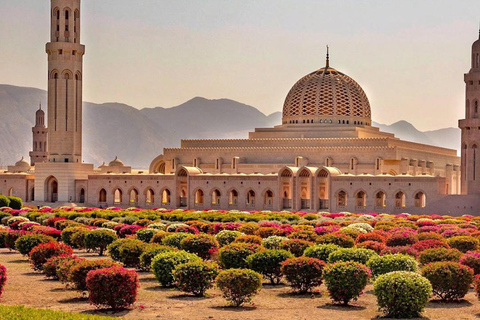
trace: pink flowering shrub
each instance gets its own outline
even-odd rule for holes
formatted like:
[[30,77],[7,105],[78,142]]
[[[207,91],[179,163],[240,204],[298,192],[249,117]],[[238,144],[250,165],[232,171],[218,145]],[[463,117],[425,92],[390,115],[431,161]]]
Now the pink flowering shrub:
[[480,273],[480,252],[467,252],[461,257],[459,262],[463,265],[467,266],[473,269],[475,275],[479,275]]
[[421,252],[428,249],[437,248],[449,248],[449,245],[447,244],[443,241],[431,239],[426,239],[428,240],[423,240],[416,243],[411,246],[414,249],[418,252]]
[[393,235],[386,240],[386,245],[390,247],[405,246],[409,246],[413,244],[417,241],[413,232],[408,230],[404,230],[406,231],[398,231],[392,234]]
[[42,271],[44,263],[49,259],[54,256],[59,256],[63,254],[68,255],[73,255],[73,249],[69,246],[62,243],[52,242],[41,244],[32,249],[29,254],[30,261],[34,270],[38,271]]
[[2,294],[7,280],[7,271],[6,267],[0,264],[0,298]]
[[135,234],[138,230],[143,228],[143,227],[136,225],[124,225],[118,232],[119,237],[124,238],[125,238],[128,236],[135,235]]

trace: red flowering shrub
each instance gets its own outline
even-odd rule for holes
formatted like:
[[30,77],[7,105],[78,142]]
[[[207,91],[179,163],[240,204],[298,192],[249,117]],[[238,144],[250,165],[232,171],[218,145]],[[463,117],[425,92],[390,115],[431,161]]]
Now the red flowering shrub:
[[113,262],[113,261],[105,259],[100,259],[98,260],[81,260],[76,262],[71,266],[70,271],[68,278],[68,282],[73,283],[76,289],[80,291],[84,291],[87,290],[86,281],[87,274],[91,271],[94,270],[113,267],[118,265]]
[[246,259],[250,255],[254,253],[258,252],[263,249],[256,244],[240,243],[233,243],[223,247],[219,250],[219,254],[218,258],[221,265],[224,269],[235,268],[247,268],[248,266]]
[[387,248],[385,244],[380,242],[372,241],[367,241],[356,244],[356,247],[359,248],[369,249],[374,251],[378,254],[380,254],[386,248]]
[[420,233],[417,233],[416,236],[417,241],[430,240],[435,240],[444,241],[444,238],[439,234],[435,232],[424,232]]
[[315,244],[314,243],[305,240],[295,239],[289,239],[281,242],[280,247],[280,249],[285,250],[290,252],[297,257],[302,256],[304,251],[309,247]]
[[72,256],[63,254],[59,256],[55,256],[48,259],[43,266],[43,271],[44,275],[48,278],[57,279],[59,278],[57,273],[59,266],[68,261],[76,259]]
[[425,265],[434,262],[448,261],[459,262],[459,261],[463,254],[459,250],[455,249],[439,248],[433,248],[422,251],[419,255],[419,259],[420,263]]
[[399,246],[397,247],[387,247],[380,253],[381,255],[390,254],[397,254],[397,253],[409,255],[413,257],[417,257],[418,255],[418,251],[417,251],[413,248],[410,246]]
[[280,235],[280,231],[278,227],[261,227],[255,231],[255,234],[262,238],[266,238],[270,236],[276,235]]
[[396,232],[391,235],[386,241],[386,245],[390,247],[407,246],[414,244],[417,241],[413,232],[409,231],[399,231],[401,232]]
[[39,227],[35,227],[32,231],[33,233],[38,234],[42,234],[48,236],[50,236],[58,240],[60,239],[61,235],[61,231],[56,229],[52,227],[48,227],[40,226]]
[[243,235],[238,237],[231,243],[248,243],[261,245],[262,243],[262,239],[260,236],[252,235]]
[[480,274],[480,252],[468,252],[462,256],[459,261],[461,264],[469,267],[473,269],[475,275],[476,275]]
[[457,228],[453,228],[455,229],[448,229],[441,233],[441,235],[445,238],[450,238],[460,236],[470,236],[471,234],[468,230]]
[[135,234],[138,230],[143,228],[143,227],[136,225],[124,225],[118,232],[119,237],[124,238],[125,238],[128,236],[135,235]]
[[246,269],[231,269],[223,271],[217,276],[216,281],[218,288],[222,291],[223,297],[233,305],[237,307],[242,305],[243,303],[251,301],[251,298],[258,293],[262,285],[262,276],[252,270]]
[[137,273],[117,266],[89,271],[86,278],[86,284],[89,294],[89,301],[98,308],[105,307],[109,307],[115,310],[123,309],[129,307],[136,301],[139,284]]
[[443,241],[431,239],[427,239],[429,240],[423,240],[416,243],[412,245],[412,248],[416,250],[417,252],[421,252],[428,249],[439,248],[444,248],[448,249],[449,247],[450,246]]
[[323,271],[323,277],[329,293],[330,298],[335,302],[339,302],[347,305],[352,299],[355,300],[361,295],[366,286],[371,274],[369,269],[364,265],[360,263],[351,261],[339,262],[332,264],[328,264]]
[[34,270],[38,271],[42,271],[44,263],[50,258],[54,256],[59,256],[63,254],[69,255],[73,255],[73,249],[69,246],[62,243],[52,242],[41,244],[32,249],[29,254],[30,261]]
[[386,237],[385,237],[380,234],[376,232],[368,232],[370,233],[359,234],[355,241],[357,244],[360,243],[368,241],[373,241],[381,243],[385,243],[386,241]]
[[473,281],[473,269],[455,262],[449,262],[437,262],[431,263],[423,267],[421,270],[422,275],[429,280],[432,286],[434,294],[444,301],[458,300],[463,298],[467,293]]
[[16,249],[15,244],[18,238],[19,238],[22,236],[27,234],[28,233],[24,231],[14,230],[8,230],[8,232],[5,236],[5,247],[11,249],[9,250],[14,250]]
[[314,231],[317,235],[321,236],[329,233],[333,233],[339,231],[340,229],[339,227],[335,226],[318,226],[316,227],[315,227]]
[[336,233],[326,234],[318,238],[317,242],[321,244],[326,244],[331,243],[339,246],[345,248],[350,248],[354,246],[355,244],[354,240],[349,236],[343,233],[335,232]]
[[197,234],[199,235],[194,235],[184,238],[180,243],[180,248],[188,252],[196,254],[203,259],[209,259],[212,255],[218,251],[219,245],[215,237],[211,235],[203,234]]
[[6,267],[0,264],[0,296],[2,295],[7,279],[7,271]]
[[436,225],[434,226],[426,226],[422,227],[417,230],[417,234],[426,233],[434,233],[438,234],[440,227]]
[[73,259],[67,259],[58,263],[56,267],[57,275],[58,279],[63,283],[67,283],[69,281],[70,271],[73,266],[87,259],[76,257],[77,256],[72,256]]
[[473,285],[477,296],[480,300],[480,275],[477,274],[474,278]]
[[282,263],[281,271],[294,291],[301,293],[306,293],[311,291],[314,287],[322,285],[322,274],[325,266],[325,262],[315,258],[299,257],[297,258],[292,258],[288,259]]
[[45,222],[45,225],[49,227],[53,227],[52,228],[55,226],[55,222],[63,220],[67,220],[66,218],[62,217],[50,217],[52,218],[48,218]]
[[451,247],[459,250],[464,253],[468,252],[469,251],[473,251],[478,250],[480,244],[479,240],[473,237],[469,236],[457,236],[448,239],[447,244]]

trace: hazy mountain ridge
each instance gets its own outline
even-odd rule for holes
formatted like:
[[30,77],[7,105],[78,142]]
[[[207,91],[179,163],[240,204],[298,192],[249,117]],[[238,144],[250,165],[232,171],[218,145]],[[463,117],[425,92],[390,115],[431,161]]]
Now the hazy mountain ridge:
[[[179,147],[181,139],[197,138],[201,139],[214,138],[247,138],[250,131],[257,127],[270,127],[281,124],[281,111],[267,116],[254,107],[228,99],[218,99],[212,100],[196,97],[180,105],[170,108],[145,108],[140,110],[121,103],[109,103],[99,104],[84,102],[83,133],[84,161],[98,165],[104,162],[108,162],[117,156],[128,165],[147,168],[152,160],[163,151],[164,147]],[[46,107],[46,91],[38,89],[5,85],[0,85],[0,167],[13,164],[22,157],[27,157],[32,147],[32,135],[31,130],[39,103]],[[456,128],[447,128],[431,131],[421,132],[405,120],[389,125],[373,123],[383,131],[394,133],[399,138],[416,142],[437,145],[458,150],[460,143],[460,130]]]

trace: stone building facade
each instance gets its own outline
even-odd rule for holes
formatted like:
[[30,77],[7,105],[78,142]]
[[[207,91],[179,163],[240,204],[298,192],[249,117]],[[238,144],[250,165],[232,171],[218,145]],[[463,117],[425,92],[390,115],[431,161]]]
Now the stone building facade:
[[455,150],[404,141],[371,125],[371,109],[367,96],[355,80],[330,66],[328,54],[325,67],[308,74],[295,83],[285,99],[282,123],[272,128],[258,128],[245,139],[203,140],[183,140],[180,148],[167,148],[144,170],[134,170],[117,158],[97,168],[90,164],[82,164],[82,61],[85,48],[80,42],[80,0],[52,0],[51,18],[52,22],[51,41],[47,45],[49,67],[48,78],[48,129],[41,120],[43,111],[37,111],[37,123],[33,130],[33,149],[30,164],[23,159],[0,175],[0,193],[19,196],[27,202],[37,203],[54,202],[60,203],[71,202],[89,206],[156,207],[202,210],[211,209],[234,210],[291,210],[340,212],[345,211],[357,212],[475,214],[480,212],[480,156],[476,152],[480,139],[480,125],[477,108],[480,97],[480,40],[474,43],[472,53],[472,69],[464,76],[467,87],[466,100],[466,118],[458,123],[462,131],[462,158],[457,157]]

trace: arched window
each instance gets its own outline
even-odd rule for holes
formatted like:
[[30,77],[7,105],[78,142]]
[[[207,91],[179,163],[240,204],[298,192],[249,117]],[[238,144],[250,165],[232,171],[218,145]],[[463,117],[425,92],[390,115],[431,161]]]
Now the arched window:
[[151,205],[154,204],[154,191],[151,189],[147,189],[146,193],[146,197],[145,201],[147,205]]
[[234,206],[236,206],[238,203],[238,192],[235,190],[231,190],[229,193],[229,205]]
[[477,145],[475,144],[472,145],[473,161],[473,180],[476,180],[477,160],[477,156],[478,158],[477,151]]
[[405,206],[405,195],[404,193],[400,191],[401,192],[396,193],[395,198],[395,207],[398,208],[404,208]]
[[8,195],[9,197],[13,196],[14,191],[13,187],[8,190]]
[[281,174],[281,177],[292,177],[292,172],[288,169],[284,169]]
[[415,195],[415,207],[424,208],[426,205],[426,195],[422,192],[417,192]]
[[99,203],[103,203],[107,202],[107,193],[105,189],[101,189],[99,193]]
[[120,189],[116,189],[114,192],[114,204],[121,204],[123,201],[123,193]]
[[382,191],[380,191],[375,194],[375,207],[380,208],[385,208],[386,206],[386,194]]
[[247,195],[246,202],[247,206],[254,206],[255,204],[255,192],[253,190],[249,190],[247,193]]
[[364,191],[358,191],[356,195],[356,206],[359,207],[365,208],[366,206],[366,195]]
[[272,206],[273,204],[273,192],[271,190],[267,190],[265,193],[264,201],[264,205],[267,206]]
[[221,194],[219,190],[215,189],[216,190],[213,190],[211,195],[212,201],[211,200],[212,205],[220,205],[220,202]]
[[346,192],[342,190],[337,195],[337,206],[340,207],[346,207],[347,205],[347,196]]
[[169,190],[168,189],[164,189],[166,190],[163,190],[162,195],[162,204],[166,204],[168,205],[170,204],[171,194]]
[[203,204],[204,202],[204,192],[200,189],[198,189],[195,194],[195,204]]

